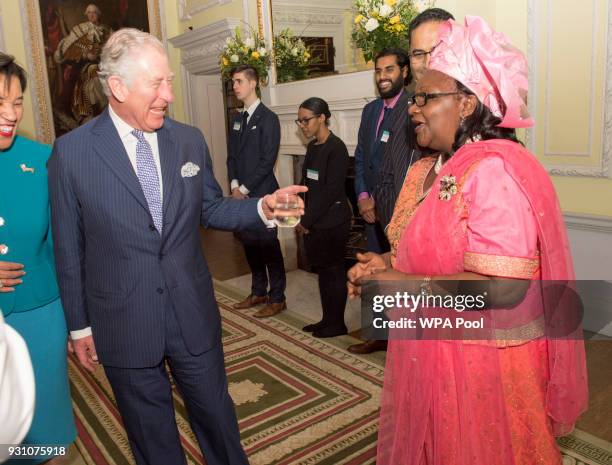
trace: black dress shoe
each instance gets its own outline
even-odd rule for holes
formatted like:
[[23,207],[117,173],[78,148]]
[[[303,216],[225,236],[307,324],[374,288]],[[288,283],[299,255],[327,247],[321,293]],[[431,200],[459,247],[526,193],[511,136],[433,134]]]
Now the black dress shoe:
[[318,338],[326,338],[338,336],[348,334],[346,326],[333,327],[327,326],[323,326],[313,331],[312,336]]
[[311,324],[309,324],[303,327],[302,330],[306,332],[312,332],[322,327],[323,327],[323,321],[319,321],[319,322]]

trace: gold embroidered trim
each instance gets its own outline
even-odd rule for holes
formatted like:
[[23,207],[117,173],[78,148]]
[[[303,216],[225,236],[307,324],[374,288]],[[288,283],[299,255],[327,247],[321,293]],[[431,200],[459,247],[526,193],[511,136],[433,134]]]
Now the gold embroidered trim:
[[486,254],[471,252],[464,253],[464,270],[486,275],[522,279],[530,279],[534,278],[540,266],[540,262],[539,257],[531,258],[512,257]]
[[391,246],[391,262],[394,267],[397,254],[397,249],[403,232],[409,223],[425,195],[423,188],[426,177],[436,162],[436,157],[427,157],[419,160],[410,167],[395,205],[393,215],[390,223],[387,228],[387,237]]
[[474,340],[464,339],[463,344],[494,346],[499,348],[512,347],[522,345],[535,339],[542,338],[545,334],[545,323],[544,316],[541,316],[536,319],[519,327],[508,329],[493,329],[493,340]]

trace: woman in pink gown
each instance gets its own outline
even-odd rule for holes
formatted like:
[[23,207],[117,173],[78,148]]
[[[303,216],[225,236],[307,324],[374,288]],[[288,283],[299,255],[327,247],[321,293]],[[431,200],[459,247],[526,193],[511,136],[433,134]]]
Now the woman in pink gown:
[[354,295],[360,292],[361,279],[406,280],[406,287],[416,293],[445,294],[449,289],[440,282],[477,280],[509,283],[510,302],[516,302],[517,291],[523,301],[510,310],[489,310],[497,329],[489,340],[412,340],[390,337],[381,407],[377,465],[561,465],[561,458],[554,437],[569,433],[588,403],[584,347],[578,323],[556,338],[549,329],[559,320],[559,308],[573,303],[571,291],[553,293],[541,291],[550,281],[567,282],[570,289],[574,274],[564,223],[552,183],[538,161],[516,139],[514,128],[532,126],[533,122],[526,111],[527,65],[523,55],[478,17],[466,17],[465,27],[451,21],[441,27],[440,44],[432,51],[429,70],[419,83],[409,111],[416,128],[418,144],[436,150],[439,154],[419,160],[409,171],[387,232],[392,249],[388,257],[368,253],[349,273],[349,291]]

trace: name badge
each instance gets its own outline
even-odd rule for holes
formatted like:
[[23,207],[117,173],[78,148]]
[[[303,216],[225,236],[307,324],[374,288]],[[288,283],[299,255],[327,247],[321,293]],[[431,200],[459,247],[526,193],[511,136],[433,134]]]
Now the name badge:
[[234,121],[233,130],[236,131],[240,131],[241,127],[241,123],[237,121],[235,123]]
[[319,175],[318,171],[310,169],[307,169],[307,173],[306,175],[308,179],[310,179],[318,181],[319,179]]
[[380,140],[380,141],[384,143],[388,142],[390,136],[390,132],[387,130],[383,130]]

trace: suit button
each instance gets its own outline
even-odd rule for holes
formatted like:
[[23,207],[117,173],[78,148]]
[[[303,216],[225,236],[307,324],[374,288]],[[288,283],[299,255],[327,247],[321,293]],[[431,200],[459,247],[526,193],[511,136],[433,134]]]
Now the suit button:
[[8,246],[4,244],[0,244],[0,255],[5,255],[9,252],[9,248]]
[[150,223],[149,228],[151,231],[156,231],[156,227],[152,224],[151,225]]
[[0,217],[0,227],[4,226],[5,225],[5,221],[3,217]]
[[164,290],[161,288],[157,288],[157,293],[159,294],[163,294]]

